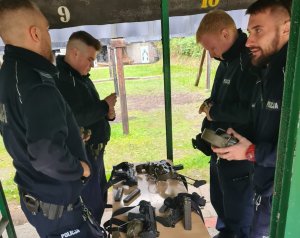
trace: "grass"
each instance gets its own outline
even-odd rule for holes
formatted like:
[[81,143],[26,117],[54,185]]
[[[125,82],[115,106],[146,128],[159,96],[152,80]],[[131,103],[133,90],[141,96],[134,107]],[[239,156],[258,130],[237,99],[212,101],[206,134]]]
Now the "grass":
[[[143,77],[155,75],[161,75],[161,78],[149,80],[130,80],[126,81],[126,91],[128,102],[129,123],[130,135],[123,135],[122,127],[122,123],[119,121],[111,123],[112,131],[111,140],[108,145],[106,150],[105,159],[107,174],[108,177],[113,165],[123,161],[136,162],[152,161],[166,159],[165,119],[163,97],[162,62],[160,61],[154,64],[127,66],[124,67],[125,77]],[[175,102],[172,109],[174,164],[183,163],[185,168],[181,173],[200,179],[208,179],[208,163],[209,159],[198,151],[193,149],[191,145],[191,139],[199,132],[202,119],[197,113],[201,98],[208,97],[204,90],[204,80],[201,80],[199,88],[194,87],[194,83],[198,68],[198,61],[185,58],[172,58],[171,73],[172,95]],[[0,145],[0,178],[3,184],[4,189],[8,202],[18,198],[18,194],[15,183],[13,182],[14,170],[11,159],[6,152],[1,140]],[[102,98],[114,91],[114,86],[112,81],[97,83],[96,87]],[[91,79],[105,79],[109,78],[108,68],[101,67],[91,70]],[[187,98],[194,96],[195,100],[189,100],[185,103],[180,103],[180,96]],[[143,103],[147,106],[147,110],[138,107]],[[117,105],[117,115],[120,119],[120,109]],[[211,72],[214,76],[215,71]],[[206,74],[204,70],[203,75]]]

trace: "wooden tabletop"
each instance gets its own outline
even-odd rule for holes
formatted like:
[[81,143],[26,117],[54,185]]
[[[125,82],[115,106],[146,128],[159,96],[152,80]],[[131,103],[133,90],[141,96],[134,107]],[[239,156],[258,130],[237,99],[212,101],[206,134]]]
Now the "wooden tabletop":
[[[115,211],[122,207],[129,206],[137,206],[141,200],[145,200],[150,202],[155,209],[156,215],[163,216],[158,210],[162,205],[165,198],[170,197],[175,197],[179,193],[183,193],[188,192],[182,182],[175,180],[170,179],[166,181],[160,181],[156,182],[148,178],[148,175],[137,175],[138,185],[130,188],[126,186],[123,186],[124,190],[122,198],[120,202],[113,201],[113,211]],[[192,212],[192,230],[184,230],[183,221],[179,221],[176,225],[175,228],[165,227],[158,222],[157,223],[157,229],[160,233],[159,237],[164,238],[164,237],[181,238],[210,238],[209,234],[207,230],[200,217],[196,213]],[[124,204],[123,199],[132,191],[136,188],[137,186],[141,191],[140,195],[136,197],[128,204]],[[127,220],[126,214],[124,214],[116,217],[125,221]],[[136,207],[129,212],[139,213],[138,207]],[[122,185],[114,185],[114,194],[117,188]],[[126,237],[125,233],[121,233],[121,237]]]

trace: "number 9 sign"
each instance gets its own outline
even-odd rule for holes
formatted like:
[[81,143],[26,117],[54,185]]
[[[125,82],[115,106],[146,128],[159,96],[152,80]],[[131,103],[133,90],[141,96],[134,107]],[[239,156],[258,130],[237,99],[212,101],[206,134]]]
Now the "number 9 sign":
[[58,13],[60,17],[60,21],[66,23],[70,21],[70,13],[69,9],[65,6],[60,6],[58,9]]

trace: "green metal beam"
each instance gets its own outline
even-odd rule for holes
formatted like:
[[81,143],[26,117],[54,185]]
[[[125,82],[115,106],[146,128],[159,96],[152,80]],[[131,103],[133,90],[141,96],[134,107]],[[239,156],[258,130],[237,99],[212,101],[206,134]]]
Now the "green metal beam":
[[164,82],[164,86],[165,108],[165,113],[166,135],[167,155],[167,159],[174,161],[173,160],[173,152],[172,129],[172,118],[171,95],[171,85],[170,62],[170,56],[169,39],[170,41],[169,34],[169,0],[161,0],[162,17],[161,18],[162,37],[163,53],[163,64]]
[[[288,208],[287,212],[285,230],[285,235],[282,237],[288,238],[292,238],[299,237],[300,231],[299,207],[300,195],[299,185],[300,181],[300,129],[298,128],[297,138],[297,142],[295,151],[294,162],[292,172],[291,182],[290,195],[288,203]],[[298,73],[298,78],[300,77],[300,73]],[[298,102],[300,101],[300,97],[298,97]],[[299,83],[298,85],[298,89],[300,89]],[[299,105],[298,103],[298,107],[299,109]],[[300,59],[300,54],[299,57]]]
[[[277,160],[275,180],[275,184],[272,213],[271,228],[271,232],[270,236],[273,238],[279,238],[286,237],[284,233],[289,231],[285,229],[287,224],[287,215],[290,210],[289,205],[290,196],[291,181],[293,174],[295,175],[295,169],[293,169],[296,164],[293,164],[298,155],[298,161],[300,158],[299,149],[297,153],[295,149],[297,141],[299,138],[299,120],[300,96],[299,92],[300,88],[300,84],[299,80],[300,74],[300,39],[299,35],[300,21],[300,1],[293,1],[291,24],[291,31],[289,43],[288,56],[286,69],[284,93],[282,107],[280,131],[279,136]],[[294,228],[298,230],[298,235],[300,226]],[[298,129],[298,138],[297,135],[297,127]],[[299,184],[299,180],[295,183]],[[296,236],[288,236],[291,237],[298,237]],[[292,190],[291,193],[295,195]]]
[[[2,185],[1,180],[0,183],[0,216],[0,227],[1,225],[0,232],[0,237],[2,237],[2,230],[5,229],[6,229],[8,237],[11,238],[17,238],[14,227],[9,210],[6,200]],[[2,220],[1,218],[2,215]]]

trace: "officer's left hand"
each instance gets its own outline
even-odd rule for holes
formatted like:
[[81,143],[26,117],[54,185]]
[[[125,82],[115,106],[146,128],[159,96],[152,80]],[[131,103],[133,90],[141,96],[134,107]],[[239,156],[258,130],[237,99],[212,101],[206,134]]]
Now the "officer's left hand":
[[104,99],[107,103],[109,107],[109,108],[113,108],[115,105],[117,101],[116,93],[112,93]]
[[213,121],[209,113],[211,108],[212,104],[206,104],[208,105],[203,108],[203,112],[205,113],[208,120],[209,121]]
[[218,156],[220,158],[228,160],[246,160],[246,152],[248,148],[252,143],[246,138],[242,136],[236,132],[231,128],[230,127],[227,131],[227,133],[232,135],[238,139],[239,141],[238,143],[232,146],[221,148],[212,147],[213,152],[215,152]]
[[199,112],[200,115],[203,111],[205,113],[208,120],[211,121],[212,121],[212,117],[211,119],[209,112],[211,107],[212,107],[212,103],[208,103],[207,101],[204,101],[200,107],[198,112]]

